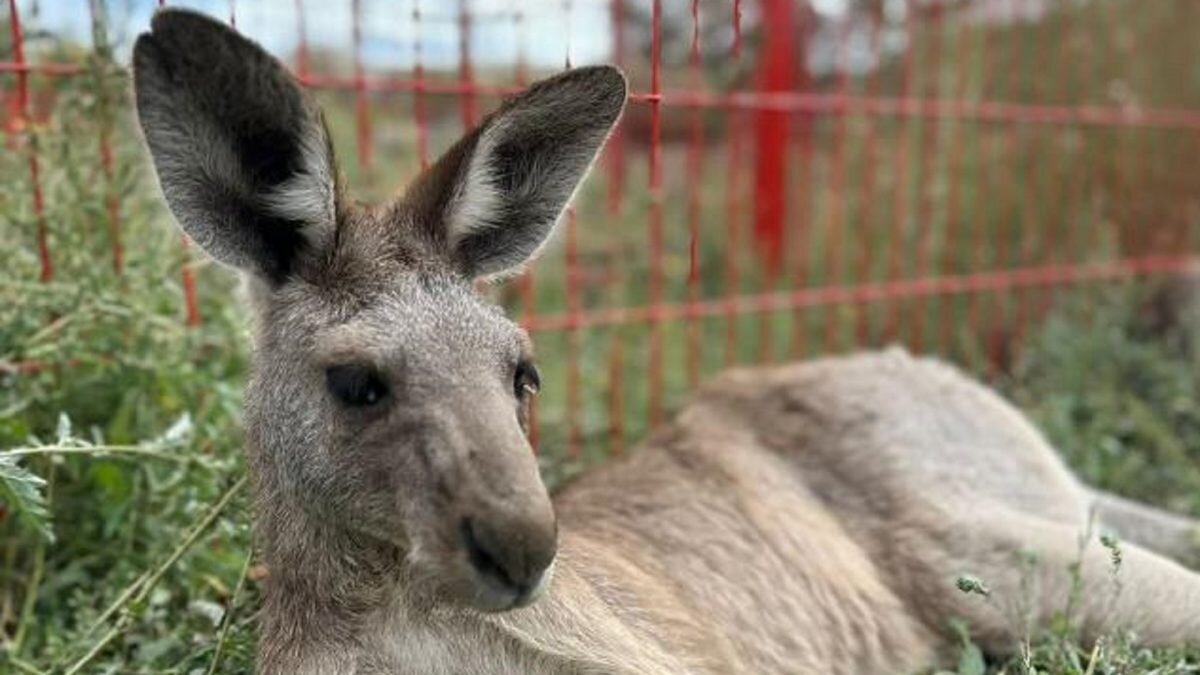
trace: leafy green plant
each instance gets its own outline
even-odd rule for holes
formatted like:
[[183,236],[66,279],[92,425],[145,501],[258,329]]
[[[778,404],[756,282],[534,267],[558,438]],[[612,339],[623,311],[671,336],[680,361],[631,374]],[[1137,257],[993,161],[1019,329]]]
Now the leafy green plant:
[[45,540],[52,543],[54,538],[43,490],[46,483],[43,479],[18,465],[18,457],[7,453],[0,456],[0,503],[4,503],[26,527],[33,529]]

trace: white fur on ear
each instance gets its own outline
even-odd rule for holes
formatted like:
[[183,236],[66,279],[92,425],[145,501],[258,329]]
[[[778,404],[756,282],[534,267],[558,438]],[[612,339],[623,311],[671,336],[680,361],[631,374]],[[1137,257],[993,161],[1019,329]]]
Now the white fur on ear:
[[[522,248],[523,260],[508,261],[507,266],[484,272],[478,278],[483,281],[498,281],[520,274],[526,265],[534,260],[549,242],[567,206],[573,200],[596,159],[594,155],[579,174],[556,171],[551,163],[533,153],[522,158],[524,168],[515,184],[502,188],[496,184],[495,149],[510,131],[513,124],[510,120],[500,119],[484,129],[471,154],[468,166],[449,204],[447,215],[447,241],[452,251],[465,239],[489,229],[507,227],[527,230],[529,241]],[[524,205],[539,201],[539,193],[565,193],[568,197],[559,203],[551,216],[519,223],[506,222],[510,205]],[[602,136],[607,139],[612,130]]]
[[466,237],[494,225],[498,210],[503,207],[504,197],[495,183],[494,173],[490,170],[490,159],[497,134],[494,125],[481,134],[471,155],[468,166],[448,206],[447,215],[447,241],[452,251]]
[[305,237],[320,247],[331,239],[336,226],[336,179],[334,166],[323,126],[320,121],[313,120],[300,136],[299,141],[302,167],[296,174],[261,195],[261,204],[272,213],[282,218],[300,223]]
[[597,66],[570,71],[537,83],[506,102],[484,122],[456,173],[452,190],[441,213],[448,252],[464,273],[474,279],[489,280],[515,274],[544,247],[566,207],[589,170],[623,108],[626,95],[626,80],[616,68]]

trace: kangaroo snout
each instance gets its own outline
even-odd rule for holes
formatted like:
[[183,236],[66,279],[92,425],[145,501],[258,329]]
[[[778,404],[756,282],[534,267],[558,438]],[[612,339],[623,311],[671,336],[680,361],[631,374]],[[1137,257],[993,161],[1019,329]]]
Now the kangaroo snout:
[[488,611],[501,611],[528,605],[538,597],[548,580],[547,572],[555,557],[557,549],[557,530],[552,511],[545,513],[517,516],[480,515],[464,517],[460,524],[460,533],[465,553],[484,591],[476,595],[476,608]]

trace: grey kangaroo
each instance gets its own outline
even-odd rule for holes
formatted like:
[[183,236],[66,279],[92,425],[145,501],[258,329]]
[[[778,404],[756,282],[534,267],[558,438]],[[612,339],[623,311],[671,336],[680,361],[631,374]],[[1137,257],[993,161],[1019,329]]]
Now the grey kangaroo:
[[[1200,642],[1200,590],[1195,521],[1092,490],[1080,483],[1017,410],[951,367],[894,350],[721,375],[629,457],[588,474],[550,500],[524,432],[528,404],[540,385],[529,336],[475,293],[475,282],[512,274],[540,250],[623,109],[627,82],[614,67],[584,67],[553,76],[508,99],[393,201],[372,208],[345,197],[321,113],[279,62],[233,30],[196,13],[161,10],[133,49],[136,108],[165,199],[183,230],[217,260],[243,272],[255,321],[253,371],[247,388],[245,421],[261,558],[268,566],[257,669],[270,674],[412,673],[551,674],[895,673],[935,667],[955,652],[950,618],[964,619],[976,641],[993,654],[1012,653],[1022,635],[1007,605],[1024,606],[1023,619],[1036,627],[1066,605],[1071,583],[1065,568],[1082,555],[1082,600],[1076,613],[1086,640],[1127,628],[1145,645]],[[1101,543],[1078,544],[1092,513],[1126,540],[1117,585]],[[991,587],[991,601],[955,589],[959,574],[975,574]]]

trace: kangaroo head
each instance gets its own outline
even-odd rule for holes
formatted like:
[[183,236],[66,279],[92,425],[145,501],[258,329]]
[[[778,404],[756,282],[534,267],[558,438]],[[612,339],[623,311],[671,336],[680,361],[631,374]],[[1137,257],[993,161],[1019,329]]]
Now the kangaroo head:
[[529,398],[540,386],[528,335],[475,293],[474,282],[513,273],[542,247],[622,110],[627,91],[623,75],[612,67],[579,68],[543,81],[505,102],[418,178],[398,200],[375,207],[361,207],[345,199],[320,110],[278,61],[225,25],[195,13],[168,9],[155,15],[151,31],[138,37],[132,58],[138,116],[166,202],[183,230],[215,259],[240,270],[248,280],[256,324],[253,369],[245,400],[248,449],[264,509],[292,509],[310,524],[394,549],[409,579],[443,600],[484,610],[501,610],[531,602],[543,587],[556,550],[556,520],[524,431]]

